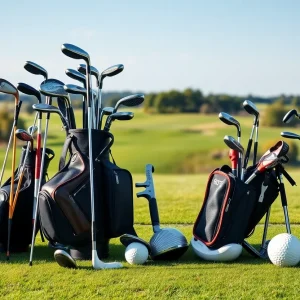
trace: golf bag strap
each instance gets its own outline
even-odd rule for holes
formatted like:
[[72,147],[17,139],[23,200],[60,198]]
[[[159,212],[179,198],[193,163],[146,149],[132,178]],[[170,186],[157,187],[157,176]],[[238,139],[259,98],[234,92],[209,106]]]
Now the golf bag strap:
[[66,156],[67,156],[67,152],[71,143],[73,136],[73,134],[69,134],[71,135],[68,135],[65,144],[64,142],[64,147],[63,147],[59,163],[59,171],[65,166]]
[[116,165],[116,163],[112,154],[111,149],[109,151],[111,157],[114,164]]
[[276,170],[277,176],[278,176],[280,172],[283,176],[284,174],[284,176],[292,186],[296,185],[296,183],[293,179],[284,168],[281,164],[279,164],[276,166]]

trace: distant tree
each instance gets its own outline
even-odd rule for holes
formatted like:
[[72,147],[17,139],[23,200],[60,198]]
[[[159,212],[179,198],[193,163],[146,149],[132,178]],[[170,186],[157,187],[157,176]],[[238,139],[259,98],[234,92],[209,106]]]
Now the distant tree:
[[263,119],[262,120],[262,125],[269,126],[282,126],[286,125],[282,122],[284,116],[286,113],[286,111],[283,98],[279,98],[277,101],[272,104],[267,106],[265,110],[265,115]]
[[[8,141],[10,134],[13,122],[13,112],[8,111],[3,109],[3,110],[0,111],[0,140],[5,142]],[[23,128],[24,130],[25,125],[24,121],[19,117],[18,122],[18,128]]]

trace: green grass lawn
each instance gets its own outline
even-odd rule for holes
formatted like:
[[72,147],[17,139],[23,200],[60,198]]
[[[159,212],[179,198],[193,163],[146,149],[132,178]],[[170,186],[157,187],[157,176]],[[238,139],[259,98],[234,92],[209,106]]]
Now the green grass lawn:
[[[294,299],[299,298],[300,289],[299,284],[300,268],[279,268],[266,261],[255,259],[245,252],[234,262],[228,263],[205,262],[196,257],[190,247],[182,258],[175,262],[158,262],[148,261],[144,266],[130,266],[125,260],[124,253],[125,249],[117,238],[110,241],[110,257],[104,261],[120,261],[124,263],[124,268],[120,270],[112,270],[96,271],[92,269],[90,261],[78,261],[78,270],[71,270],[58,267],[53,258],[53,251],[38,237],[34,255],[34,267],[28,267],[29,253],[21,254],[12,254],[10,262],[6,262],[4,254],[0,254],[0,297],[4,299],[68,299],[73,298],[130,299],[134,298],[157,299],[262,299],[271,298]],[[173,115],[146,115],[136,109],[134,120],[127,122],[113,122],[112,129],[116,141],[113,147],[113,153],[118,165],[128,169],[133,172],[133,182],[141,182],[145,180],[144,168],[147,163],[152,163],[155,167],[154,179],[156,190],[156,194],[162,227],[175,227],[182,231],[189,241],[192,236],[192,228],[202,203],[209,172],[224,163],[229,163],[226,155],[219,159],[212,159],[211,152],[226,150],[223,138],[225,134],[236,136],[235,127],[227,126],[219,121],[217,116],[205,116],[197,114]],[[298,183],[298,187],[291,187],[285,180],[288,199],[290,220],[292,224],[292,232],[300,238],[300,206],[299,195],[300,171],[287,166],[286,168]],[[135,217],[135,227],[139,236],[149,241],[153,233],[151,226],[147,199],[134,197]],[[56,156],[49,169],[49,176],[55,175],[65,133],[60,130],[60,124],[57,116],[53,116],[50,125],[48,146],[56,152]],[[280,200],[278,198],[272,208],[269,238],[285,231],[284,220]],[[260,151],[264,152],[262,145],[270,139],[280,139],[281,128],[262,128],[260,132]],[[245,145],[252,126],[252,116],[238,117],[243,127],[243,141]],[[176,173],[182,171],[182,165],[196,163],[202,167],[194,174]],[[260,245],[263,227],[262,221],[249,241],[254,245]],[[32,116],[25,117],[28,126],[32,120]],[[8,166],[5,177],[10,175]],[[3,145],[0,155],[6,150]],[[78,121],[81,113],[76,112]],[[134,189],[135,193],[143,189]]]

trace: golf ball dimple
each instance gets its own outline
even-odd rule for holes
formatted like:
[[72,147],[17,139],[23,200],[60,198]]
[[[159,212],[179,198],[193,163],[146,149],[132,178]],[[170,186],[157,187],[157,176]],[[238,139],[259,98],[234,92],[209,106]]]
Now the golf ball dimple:
[[273,264],[281,267],[288,266],[294,266],[298,264],[300,260],[300,243],[299,239],[292,235],[287,233],[283,233],[275,236],[270,242],[267,249],[269,258]]
[[147,247],[141,243],[135,242],[133,242],[126,247],[125,254],[126,261],[130,264],[143,264],[146,262],[149,255],[149,253]]

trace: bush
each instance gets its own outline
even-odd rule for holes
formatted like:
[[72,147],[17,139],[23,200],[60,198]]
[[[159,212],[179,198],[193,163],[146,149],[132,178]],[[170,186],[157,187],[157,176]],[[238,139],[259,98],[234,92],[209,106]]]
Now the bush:
[[[0,141],[5,141],[5,142],[9,140],[10,135],[13,122],[13,115],[14,115],[13,111],[1,110],[0,113]],[[18,128],[20,128],[24,129],[25,124],[23,120],[19,118],[18,121]]]

